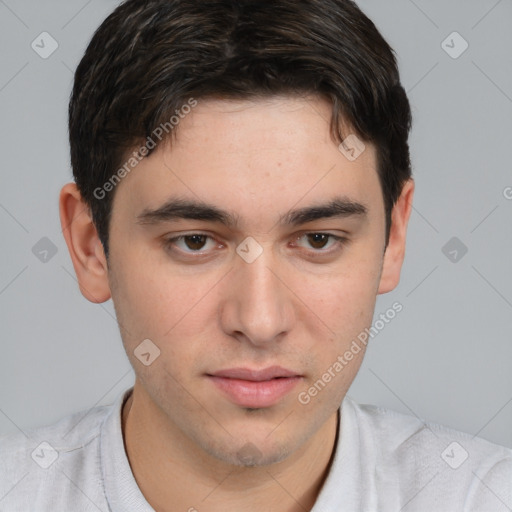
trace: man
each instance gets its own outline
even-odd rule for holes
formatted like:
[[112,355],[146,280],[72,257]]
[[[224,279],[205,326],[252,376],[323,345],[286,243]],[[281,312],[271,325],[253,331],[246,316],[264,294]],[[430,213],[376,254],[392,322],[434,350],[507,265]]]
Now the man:
[[[32,432],[30,439],[15,436],[2,440],[1,510],[224,511],[445,511],[512,510],[512,451],[456,431],[376,407],[358,405],[346,396],[364,357],[377,295],[395,289],[399,280],[414,189],[407,141],[412,117],[392,51],[369,19],[350,0],[251,1],[127,0],[100,26],[77,70],[68,114],[74,182],[63,187],[60,197],[61,223],[83,296],[97,304],[112,297],[124,345],[137,377],[134,387],[121,395],[113,406],[94,408],[81,422],[78,414]],[[398,314],[402,305],[395,303],[388,316]]]

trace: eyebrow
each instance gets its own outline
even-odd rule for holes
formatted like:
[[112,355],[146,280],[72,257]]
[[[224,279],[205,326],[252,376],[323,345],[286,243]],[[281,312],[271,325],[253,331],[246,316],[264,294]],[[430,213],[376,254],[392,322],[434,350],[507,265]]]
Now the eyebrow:
[[[203,202],[177,198],[171,198],[162,205],[154,209],[145,208],[136,218],[137,224],[147,225],[183,219],[199,220],[219,223],[232,228],[237,227],[239,223],[238,215]],[[343,197],[336,197],[326,203],[319,204],[292,210],[281,216],[279,221],[281,225],[298,226],[313,221],[322,219],[333,218],[364,217],[368,211],[367,207],[361,203],[353,201]]]

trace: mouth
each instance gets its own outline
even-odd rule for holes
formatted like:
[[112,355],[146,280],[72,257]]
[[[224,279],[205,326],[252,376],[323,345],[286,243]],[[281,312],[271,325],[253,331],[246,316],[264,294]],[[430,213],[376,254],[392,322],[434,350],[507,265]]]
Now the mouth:
[[293,371],[277,366],[273,366],[260,370],[245,368],[230,368],[206,375],[221,393],[237,405],[247,408],[265,408],[276,404],[286,395],[302,380],[303,376]]

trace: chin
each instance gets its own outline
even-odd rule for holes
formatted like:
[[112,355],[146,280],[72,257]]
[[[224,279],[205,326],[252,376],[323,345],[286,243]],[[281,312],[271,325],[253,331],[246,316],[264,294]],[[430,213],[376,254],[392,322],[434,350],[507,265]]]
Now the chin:
[[241,467],[263,467],[272,465],[283,461],[289,456],[291,451],[288,446],[277,446],[275,445],[262,447],[264,440],[261,444],[249,442],[236,442],[241,447],[237,450],[233,452],[233,443],[228,447],[224,446],[208,446],[202,448],[211,456],[229,465]]

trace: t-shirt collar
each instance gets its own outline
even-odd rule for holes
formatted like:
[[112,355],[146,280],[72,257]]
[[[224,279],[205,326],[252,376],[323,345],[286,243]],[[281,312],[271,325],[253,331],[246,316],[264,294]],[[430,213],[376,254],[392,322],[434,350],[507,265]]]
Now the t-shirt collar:
[[[361,482],[360,437],[352,400],[346,395],[338,415],[337,435],[334,455],[329,472],[311,512],[324,512],[328,510],[337,510],[341,503],[355,510],[359,509],[361,494]],[[135,510],[142,512],[154,512],[139,488],[133,475],[125,449],[122,431],[122,413],[123,405],[133,391],[133,386],[118,396],[110,412],[105,419],[101,429],[100,448],[101,465],[107,501],[112,512],[123,512],[127,510]]]

